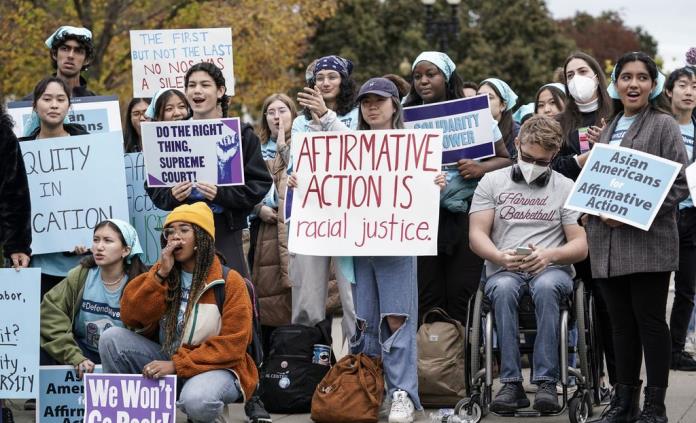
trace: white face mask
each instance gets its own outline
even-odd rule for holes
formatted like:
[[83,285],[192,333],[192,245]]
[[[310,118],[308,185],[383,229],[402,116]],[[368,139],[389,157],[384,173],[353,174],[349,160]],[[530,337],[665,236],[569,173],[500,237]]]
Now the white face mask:
[[592,100],[595,95],[598,83],[596,76],[590,77],[579,75],[575,75],[570,81],[568,85],[568,89],[572,97],[579,103],[586,103]]
[[537,164],[528,163],[518,158],[518,165],[521,171],[524,178],[528,185],[548,171],[548,167],[536,165]]

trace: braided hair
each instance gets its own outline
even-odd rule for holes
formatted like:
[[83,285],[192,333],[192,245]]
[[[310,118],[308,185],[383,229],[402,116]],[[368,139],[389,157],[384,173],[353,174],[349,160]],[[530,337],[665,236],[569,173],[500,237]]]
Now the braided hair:
[[[226,88],[226,81],[220,69],[215,65],[209,62],[201,62],[203,63],[198,63],[189,68],[185,75],[185,86],[187,87],[191,75],[195,72],[202,71],[208,73],[213,80],[217,88],[221,87]],[[230,97],[226,94],[224,94],[216,101],[221,105],[222,113],[222,118],[227,117]]]
[[[162,343],[162,350],[170,356],[174,354],[179,346],[177,342],[178,335],[182,335],[188,322],[194,303],[193,299],[197,298],[204,289],[216,252],[213,238],[205,231],[195,224],[191,224],[194,230],[195,242],[195,261],[189,298],[181,325],[182,333],[178,334],[179,322],[178,317],[182,299],[181,278],[181,263],[175,262],[174,268],[166,278],[167,291],[165,297],[165,313],[163,317],[162,327],[164,334],[164,339]],[[166,241],[162,235],[161,240],[162,247],[166,246]]]

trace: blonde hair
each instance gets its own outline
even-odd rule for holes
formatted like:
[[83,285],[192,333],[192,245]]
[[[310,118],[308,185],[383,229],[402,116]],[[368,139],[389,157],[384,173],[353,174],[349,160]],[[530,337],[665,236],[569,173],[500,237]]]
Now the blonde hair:
[[521,126],[518,137],[520,145],[527,144],[537,144],[547,151],[556,151],[560,149],[562,142],[562,131],[560,123],[553,118],[542,115],[535,115],[530,118]]

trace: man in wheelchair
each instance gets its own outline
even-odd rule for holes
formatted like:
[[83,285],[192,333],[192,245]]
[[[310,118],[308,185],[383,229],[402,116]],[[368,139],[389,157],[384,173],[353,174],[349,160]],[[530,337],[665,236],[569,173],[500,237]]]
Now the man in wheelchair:
[[470,242],[472,250],[485,260],[486,274],[485,294],[489,297],[494,310],[501,357],[500,381],[503,385],[490,405],[492,412],[511,412],[530,405],[523,389],[519,348],[518,306],[522,288],[528,284],[535,307],[537,330],[534,346],[532,383],[539,385],[532,408],[544,414],[560,411],[556,388],[559,377],[559,304],[562,298],[572,292],[574,271],[572,264],[583,260],[587,254],[586,232],[577,222],[580,213],[565,209],[563,205],[573,186],[573,181],[552,170],[550,166],[561,146],[562,134],[560,125],[554,119],[535,115],[524,123],[515,142],[517,150],[517,163],[510,167],[487,173],[479,183],[474,195],[470,211]]

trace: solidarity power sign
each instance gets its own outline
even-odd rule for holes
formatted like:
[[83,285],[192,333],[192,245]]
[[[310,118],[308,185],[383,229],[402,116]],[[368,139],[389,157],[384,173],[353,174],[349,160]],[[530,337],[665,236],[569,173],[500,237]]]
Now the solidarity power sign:
[[404,109],[404,119],[406,128],[421,129],[441,129],[443,132],[442,165],[456,164],[459,159],[480,159],[490,157],[495,155],[493,128],[494,122],[489,109],[489,104],[487,94],[473,97],[427,105],[408,107]]
[[175,403],[176,399],[176,375],[169,375],[159,379],[149,379],[140,375],[118,374],[92,374],[84,375],[85,393],[85,407],[84,422],[114,423],[127,422],[143,422],[176,423]]
[[231,28],[204,28],[202,29],[179,29],[137,30],[130,31],[131,57],[133,77],[134,97],[151,97],[160,89],[173,88],[184,89],[184,77],[189,68],[198,63],[209,62],[220,68],[226,81],[227,95],[234,95],[232,33]]
[[36,254],[70,251],[77,245],[91,245],[93,229],[98,223],[109,218],[128,219],[128,208],[123,158],[122,135],[121,131],[105,133],[63,137],[21,142],[20,146],[28,178],[31,202],[32,252]]
[[400,130],[296,133],[292,141],[293,168],[299,182],[292,194],[292,218],[289,228],[289,250],[300,254],[341,256],[392,255],[397,251],[402,255],[437,255],[437,238],[439,203],[439,188],[434,181],[440,172],[442,152],[442,129],[425,130]]
[[39,369],[39,340],[40,268],[29,268],[18,271],[11,269],[0,269],[0,397],[12,399],[21,398],[35,398],[38,390]]
[[594,215],[603,215],[624,223],[648,231],[656,215],[680,170],[683,165],[656,156],[628,148],[603,144],[595,144],[565,204],[566,208]]
[[244,185],[243,158],[239,118],[179,121],[169,122],[145,122],[141,123],[143,148],[148,187],[171,187],[181,182],[205,182],[223,186]]

